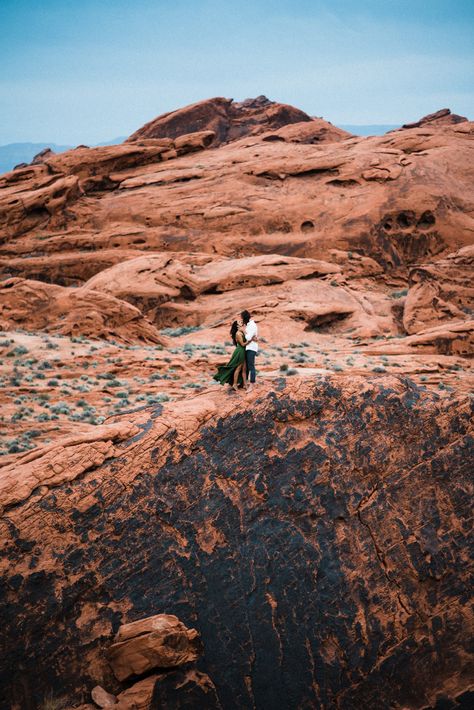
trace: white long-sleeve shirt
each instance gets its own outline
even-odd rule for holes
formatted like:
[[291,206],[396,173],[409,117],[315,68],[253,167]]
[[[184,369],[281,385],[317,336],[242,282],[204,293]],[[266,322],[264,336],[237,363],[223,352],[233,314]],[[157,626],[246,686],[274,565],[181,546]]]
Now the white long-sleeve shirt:
[[[258,335],[258,328],[254,320],[252,318],[247,324],[245,328],[245,338],[247,342],[251,337]],[[252,350],[258,353],[258,343],[252,340],[246,347],[247,350]]]

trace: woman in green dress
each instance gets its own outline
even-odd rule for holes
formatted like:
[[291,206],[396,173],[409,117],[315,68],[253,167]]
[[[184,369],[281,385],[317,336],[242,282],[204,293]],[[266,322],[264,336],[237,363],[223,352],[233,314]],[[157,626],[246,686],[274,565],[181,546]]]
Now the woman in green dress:
[[226,365],[219,366],[217,373],[212,377],[221,384],[229,384],[233,390],[237,390],[239,386],[247,389],[247,373],[246,366],[245,347],[252,339],[246,342],[243,328],[239,328],[239,323],[235,320],[232,324],[230,334],[235,348],[229,361]]

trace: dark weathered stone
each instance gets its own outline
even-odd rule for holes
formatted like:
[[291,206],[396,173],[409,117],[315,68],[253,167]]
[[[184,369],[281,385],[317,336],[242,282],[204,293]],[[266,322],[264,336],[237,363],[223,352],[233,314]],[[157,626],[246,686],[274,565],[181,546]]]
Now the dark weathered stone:
[[468,543],[471,509],[469,486],[473,468],[472,406],[470,398],[444,399],[413,384],[408,378],[378,378],[279,380],[277,389],[265,384],[246,401],[230,402],[220,390],[164,406],[161,415],[153,417],[153,407],[127,415],[144,433],[120,445],[114,458],[68,482],[10,508],[1,519],[3,550],[1,589],[3,650],[0,683],[5,692],[4,709],[15,703],[28,710],[51,688],[79,700],[96,683],[116,693],[120,690],[103,656],[118,625],[158,613],[173,614],[200,632],[205,654],[196,667],[216,685],[204,706],[200,700],[175,700],[172,678],[155,690],[161,702],[168,698],[170,707],[220,707],[227,710],[316,708],[333,709],[444,708],[442,697],[462,709],[469,676],[469,614]]

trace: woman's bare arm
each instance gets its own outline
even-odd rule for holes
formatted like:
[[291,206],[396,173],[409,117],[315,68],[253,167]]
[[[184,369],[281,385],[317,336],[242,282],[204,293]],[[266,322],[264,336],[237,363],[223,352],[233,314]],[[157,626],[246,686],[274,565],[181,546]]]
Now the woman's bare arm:
[[247,345],[255,339],[256,338],[252,337],[248,340],[245,340],[244,334],[240,331],[239,330],[236,337],[240,345],[245,346]]

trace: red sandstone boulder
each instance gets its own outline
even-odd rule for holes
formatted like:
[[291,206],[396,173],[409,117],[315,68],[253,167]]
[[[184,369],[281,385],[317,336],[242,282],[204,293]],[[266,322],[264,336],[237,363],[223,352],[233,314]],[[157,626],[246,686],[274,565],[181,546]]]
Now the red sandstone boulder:
[[129,688],[118,694],[117,701],[116,710],[153,710],[152,701],[154,690],[157,683],[164,676],[161,674],[148,676],[134,684]]
[[132,676],[139,675],[156,668],[168,668],[177,666],[196,660],[203,653],[198,632],[194,629],[188,629],[176,616],[163,614],[122,625],[116,635],[114,644],[108,650],[107,657],[115,675],[120,682]]
[[45,162],[49,158],[55,155],[55,153],[50,147],[46,147],[35,155],[31,161],[31,165],[41,164]]
[[401,129],[414,128],[429,125],[435,125],[439,126],[444,125],[451,125],[463,122],[468,121],[466,117],[455,114],[452,114],[450,108],[444,108],[430,114],[426,115],[417,121],[411,123],[403,124]]
[[101,708],[109,708],[117,706],[117,698],[113,695],[100,686],[95,686],[91,692],[91,696],[95,704]]

